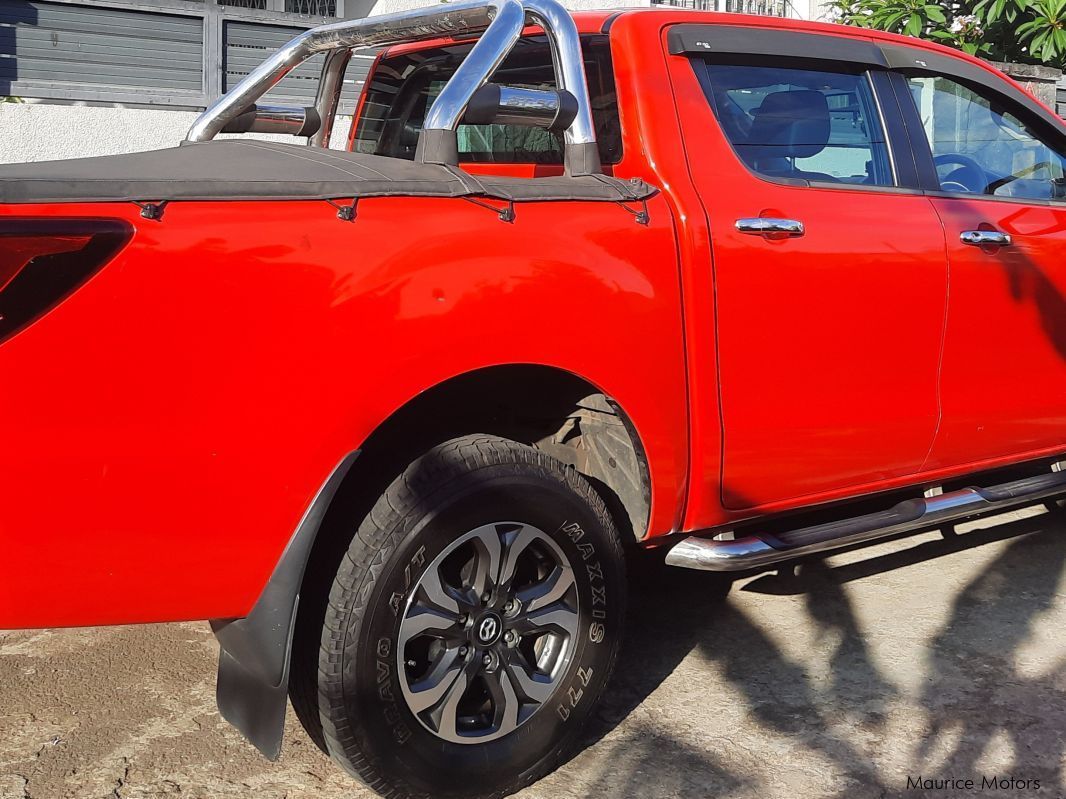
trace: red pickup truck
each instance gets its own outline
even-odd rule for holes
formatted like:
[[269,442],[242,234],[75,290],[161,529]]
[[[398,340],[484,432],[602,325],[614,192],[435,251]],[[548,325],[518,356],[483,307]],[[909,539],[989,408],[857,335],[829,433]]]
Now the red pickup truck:
[[[553,0],[467,0],[403,14],[332,24],[297,37],[198,119],[183,146],[159,152],[0,167],[0,434],[0,629],[210,619],[220,643],[219,710],[270,758],[278,755],[288,695],[311,737],[349,771],[387,796],[500,796],[536,779],[565,757],[605,687],[623,634],[626,550],[656,547],[673,566],[739,572],[1060,495],[1066,484],[1066,127],[1053,113],[985,63],[929,43],[844,27],[678,10],[568,14]],[[352,47],[380,47],[344,150],[328,148]],[[257,102],[295,64],[325,53],[316,104],[301,109]],[[307,136],[309,146],[216,135],[252,131]]]

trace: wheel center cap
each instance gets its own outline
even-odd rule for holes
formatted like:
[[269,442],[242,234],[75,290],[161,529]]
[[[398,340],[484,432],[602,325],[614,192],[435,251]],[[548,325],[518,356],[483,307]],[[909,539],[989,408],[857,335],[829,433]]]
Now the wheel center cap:
[[477,644],[481,646],[490,646],[497,642],[501,636],[503,631],[503,625],[501,617],[497,613],[489,611],[483,614],[476,622],[473,629]]

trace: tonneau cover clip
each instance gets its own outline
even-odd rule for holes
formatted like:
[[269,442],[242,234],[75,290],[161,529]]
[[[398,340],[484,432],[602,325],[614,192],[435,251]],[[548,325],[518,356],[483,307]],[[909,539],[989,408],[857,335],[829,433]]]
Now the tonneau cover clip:
[[140,216],[146,219],[158,221],[162,219],[166,207],[169,201],[164,200],[155,203],[149,202],[143,202],[133,201],[140,209]]
[[515,205],[514,200],[507,200],[505,206],[499,207],[483,200],[468,196],[462,198],[476,205],[496,212],[500,220],[507,223],[512,223],[516,220]]
[[350,205],[341,205],[327,198],[326,202],[337,209],[337,218],[341,220],[350,222],[355,220],[357,215],[358,197],[353,197]]

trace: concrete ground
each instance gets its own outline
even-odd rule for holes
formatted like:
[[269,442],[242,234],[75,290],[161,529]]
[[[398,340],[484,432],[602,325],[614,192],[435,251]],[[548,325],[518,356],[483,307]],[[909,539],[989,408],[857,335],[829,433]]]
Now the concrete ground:
[[[956,539],[929,533],[808,564],[793,575],[767,575],[737,581],[726,596],[722,581],[709,574],[651,568],[636,575],[628,638],[612,689],[585,748],[560,770],[519,795],[525,799],[703,797],[778,799],[950,796],[1066,797],[1066,587],[1066,513],[1031,509],[964,526]],[[282,799],[372,796],[333,767],[291,720],[281,760],[269,764],[217,717],[213,696],[216,647],[204,623],[132,628],[0,633],[0,798],[9,799],[176,797]],[[976,779],[974,790],[907,788],[908,779]],[[1012,787],[980,789],[983,777],[1016,780]]]

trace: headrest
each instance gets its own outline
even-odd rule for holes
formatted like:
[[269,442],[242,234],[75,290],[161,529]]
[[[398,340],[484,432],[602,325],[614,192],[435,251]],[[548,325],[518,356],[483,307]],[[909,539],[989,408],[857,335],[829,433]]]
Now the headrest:
[[773,157],[810,157],[822,151],[829,141],[830,129],[830,114],[825,96],[820,92],[811,90],[778,91],[767,95],[753,116],[753,123],[745,147],[745,158],[754,160]]

